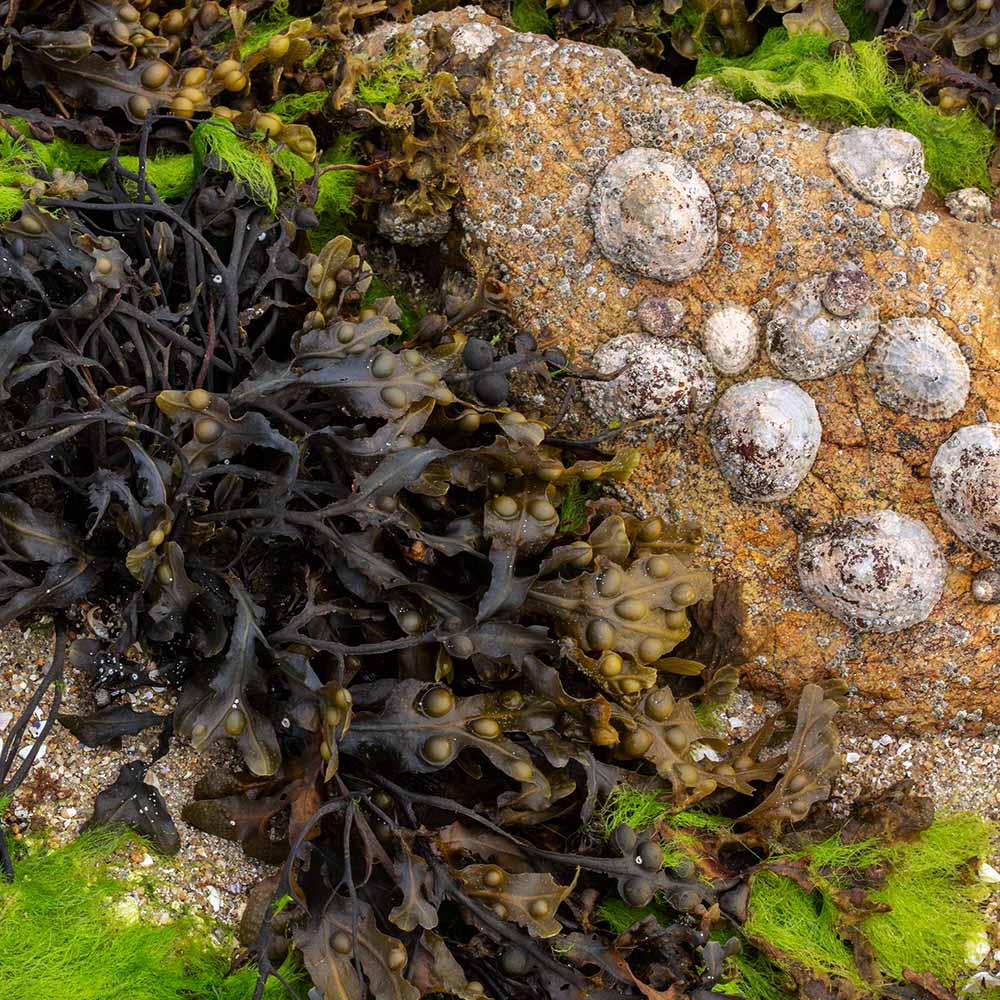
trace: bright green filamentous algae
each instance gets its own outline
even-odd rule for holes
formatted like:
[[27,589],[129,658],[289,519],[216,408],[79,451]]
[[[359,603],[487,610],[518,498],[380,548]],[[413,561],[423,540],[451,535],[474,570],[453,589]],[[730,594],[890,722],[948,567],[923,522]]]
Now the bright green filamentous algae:
[[759,46],[745,57],[729,59],[706,53],[699,59],[696,77],[712,76],[742,101],[760,99],[776,106],[794,106],[814,120],[833,120],[848,125],[889,125],[908,131],[922,142],[931,187],[941,194],[967,186],[991,190],[987,163],[997,140],[992,130],[969,109],[950,116],[907,87],[907,81],[888,65],[885,47],[881,39],[851,41],[851,51],[831,56],[828,38],[812,34],[790,35],[783,27],[769,30]]
[[[257,976],[256,967],[247,966],[228,977],[231,949],[216,944],[203,922],[189,916],[163,924],[130,920],[121,904],[132,887],[112,874],[110,865],[128,861],[122,850],[137,841],[128,834],[94,830],[65,846],[50,850],[42,845],[21,846],[15,857],[15,881],[11,884],[0,881],[0,1000],[251,1000]],[[309,989],[307,976],[288,962],[281,973],[303,996]],[[271,979],[265,993],[266,1000],[280,1000],[287,996],[281,984]]]

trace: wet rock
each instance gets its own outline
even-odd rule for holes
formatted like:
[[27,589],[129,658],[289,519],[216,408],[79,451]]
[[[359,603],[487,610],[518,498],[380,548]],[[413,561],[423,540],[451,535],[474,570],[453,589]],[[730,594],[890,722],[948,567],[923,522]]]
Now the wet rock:
[[[959,427],[976,423],[978,411],[1000,424],[1000,304],[997,294],[1000,228],[959,223],[931,191],[924,194],[920,211],[878,206],[849,190],[827,162],[828,134],[760,107],[733,103],[715,87],[687,93],[660,76],[636,69],[621,52],[510,32],[478,10],[461,9],[417,19],[426,34],[428,24],[488,23],[499,37],[485,56],[483,103],[497,141],[488,155],[462,162],[462,231],[470,249],[481,247],[509,292],[512,319],[544,341],[572,344],[585,359],[607,342],[640,327],[640,308],[647,299],[672,298],[683,306],[683,318],[670,335],[700,344],[706,317],[725,303],[738,303],[765,320],[800,285],[853,261],[871,282],[870,302],[882,323],[906,316],[931,318],[956,342],[971,369],[968,402],[955,416],[933,422],[888,408],[874,396],[862,361],[800,386],[815,402],[824,432],[811,472],[785,500],[750,503],[732,492],[714,457],[705,423],[651,439],[627,488],[646,509],[700,522],[706,534],[706,553],[720,577],[737,581],[743,592],[744,675],[758,688],[785,698],[805,682],[830,674],[843,678],[851,689],[850,707],[889,728],[981,730],[1000,714],[1000,687],[995,683],[1000,606],[974,602],[969,583],[984,561],[937,513],[927,472],[937,448]],[[943,595],[927,619],[892,635],[857,631],[818,610],[801,593],[795,563],[798,539],[837,519],[886,507],[922,521],[942,546],[950,566]],[[612,160],[633,148],[661,150],[694,165],[713,197],[717,210],[717,246],[695,274],[666,283],[611,261],[595,238],[590,193]],[[763,352],[741,378],[782,377]]]
[[415,213],[402,203],[383,204],[379,208],[377,218],[377,228],[380,234],[394,243],[415,246],[419,246],[437,242],[445,237],[451,229],[452,219],[450,211],[428,215]]

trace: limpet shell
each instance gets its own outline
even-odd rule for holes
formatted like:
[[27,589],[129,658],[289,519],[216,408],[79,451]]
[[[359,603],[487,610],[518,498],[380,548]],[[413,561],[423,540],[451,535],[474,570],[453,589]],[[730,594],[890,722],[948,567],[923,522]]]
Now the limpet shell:
[[864,355],[879,330],[877,307],[869,302],[862,305],[849,317],[836,316],[824,307],[822,297],[828,277],[823,275],[811,278],[799,284],[788,298],[774,309],[766,330],[769,359],[782,375],[797,381],[820,379],[850,367]]
[[717,242],[717,208],[710,189],[697,170],[682,158],[654,148],[634,147],[614,157],[594,183],[589,200],[596,241],[607,258],[614,263],[646,277],[669,282],[688,277],[702,268],[715,251]]
[[711,419],[709,431],[712,449],[721,472],[734,492],[742,499],[757,501],[771,501],[783,499],[791,495],[811,469],[817,454],[822,432],[822,426],[813,399],[793,382],[768,378],[760,378],[731,386],[720,398]]
[[835,316],[844,317],[851,315],[867,303],[873,290],[872,283],[865,273],[857,265],[846,262],[836,268],[827,276],[821,296],[822,305]]
[[931,490],[941,516],[959,538],[987,559],[1000,560],[1000,423],[982,423],[961,428],[939,447],[931,466]]
[[885,209],[916,208],[924,192],[929,176],[924,167],[924,154],[920,141],[910,133],[887,127],[850,127],[833,134],[827,142],[827,158],[829,166],[845,186],[861,199]]
[[667,424],[676,423],[689,414],[700,417],[714,400],[716,381],[709,362],[696,347],[683,340],[662,340],[643,334],[626,334],[612,339],[597,350],[592,361],[594,368],[604,374],[626,368],[618,377],[608,382],[587,381],[583,383],[584,397],[596,419],[607,425],[615,421],[623,422],[661,414]]
[[964,408],[970,390],[970,373],[968,365],[958,346],[935,321],[920,317],[901,317],[884,324],[866,359],[866,368],[874,395],[884,405],[898,412],[928,419],[947,419]]
[[731,376],[741,374],[750,367],[757,355],[759,347],[759,326],[753,312],[740,304],[724,304],[715,308],[706,318],[702,333],[702,344],[705,355],[720,374]]
[[926,620],[942,595],[947,573],[947,563],[936,539],[922,522],[892,510],[884,510],[840,518],[799,544],[798,571],[802,590],[814,604],[857,630],[893,633]]
[[637,318],[640,326],[644,332],[657,337],[666,338],[674,335],[679,331],[685,312],[685,305],[674,297],[656,297],[645,298],[637,309]]

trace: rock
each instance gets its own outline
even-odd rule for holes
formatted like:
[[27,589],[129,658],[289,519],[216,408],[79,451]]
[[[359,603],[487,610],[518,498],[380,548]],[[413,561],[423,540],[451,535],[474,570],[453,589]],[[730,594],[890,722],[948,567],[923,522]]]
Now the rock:
[[[762,320],[799,285],[853,262],[871,281],[870,298],[881,323],[905,316],[932,318],[960,349],[971,371],[968,401],[953,417],[932,421],[888,409],[874,397],[861,359],[845,370],[799,386],[814,399],[824,431],[814,465],[797,489],[784,501],[744,502],[730,492],[712,454],[704,423],[678,435],[654,435],[628,487],[643,508],[701,522],[718,580],[738,583],[747,610],[742,625],[746,677],[756,686],[785,698],[805,682],[833,674],[849,684],[851,708],[895,728],[983,730],[1000,712],[1000,687],[997,683],[1000,606],[976,603],[969,592],[972,575],[987,563],[942,520],[931,496],[929,470],[936,451],[958,428],[986,419],[1000,422],[1000,275],[1000,228],[954,219],[933,192],[922,193],[919,210],[882,208],[852,193],[827,162],[828,134],[760,107],[733,102],[710,87],[687,93],[660,76],[636,69],[621,52],[508,31],[474,7],[417,18],[425,34],[430,25],[484,24],[497,35],[486,61],[482,102],[496,139],[490,154],[460,164],[464,201],[457,213],[468,247],[482,247],[509,291],[511,316],[540,340],[574,346],[584,361],[610,339],[639,332],[640,305],[648,299],[675,299],[684,310],[673,334],[697,345],[707,316],[725,301],[743,304]],[[815,607],[801,591],[795,566],[799,540],[838,518],[889,508],[923,522],[941,546],[950,567],[942,596],[927,619],[890,636],[856,630]],[[609,259],[595,236],[590,195],[611,162],[631,149],[656,149],[693,166],[710,192],[717,211],[718,244],[694,274],[664,282]],[[763,355],[739,379],[781,376]]]
[[405,205],[400,203],[380,205],[377,217],[377,228],[380,234],[395,244],[419,246],[439,241],[447,235],[451,228],[452,220],[450,211],[426,215],[415,213]]

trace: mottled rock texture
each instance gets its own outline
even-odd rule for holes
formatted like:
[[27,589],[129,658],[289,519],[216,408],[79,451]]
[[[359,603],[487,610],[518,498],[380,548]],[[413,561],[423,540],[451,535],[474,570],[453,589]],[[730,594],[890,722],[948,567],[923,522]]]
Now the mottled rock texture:
[[[849,370],[801,385],[815,400],[824,431],[815,465],[790,498],[774,503],[742,503],[732,495],[711,453],[704,420],[676,441],[653,435],[630,487],[645,508],[701,521],[718,578],[739,580],[745,601],[746,672],[752,682],[783,697],[807,680],[835,674],[847,679],[855,709],[897,727],[995,729],[1000,711],[1000,605],[977,604],[969,593],[972,574],[987,564],[940,519],[930,492],[929,469],[936,450],[959,426],[1000,418],[1000,228],[955,219],[929,191],[915,210],[885,210],[856,197],[829,169],[829,134],[761,108],[733,103],[703,87],[687,94],[659,76],[635,69],[619,52],[504,31],[483,14],[466,7],[436,17],[455,26],[481,21],[497,35],[487,58],[488,106],[496,141],[492,154],[464,164],[465,205],[459,213],[468,245],[485,247],[500,277],[509,282],[514,320],[543,339],[571,346],[584,358],[612,337],[640,331],[637,310],[647,297],[675,298],[684,308],[676,335],[697,344],[707,314],[724,300],[746,304],[765,324],[773,308],[802,283],[853,260],[872,281],[871,298],[883,322],[902,316],[928,316],[955,340],[970,366],[971,384],[967,404],[950,419],[929,421],[891,411],[874,397],[860,359]],[[872,512],[887,507],[924,522],[941,545],[949,566],[944,593],[928,620],[890,636],[858,632],[815,607],[801,592],[795,566],[799,539],[843,515]],[[593,184],[612,160],[631,148],[659,148],[696,166],[717,204],[718,246],[701,270],[682,280],[664,284],[610,263],[595,240],[589,200]],[[777,375],[763,353],[744,375],[719,381],[719,393],[734,381]]]

